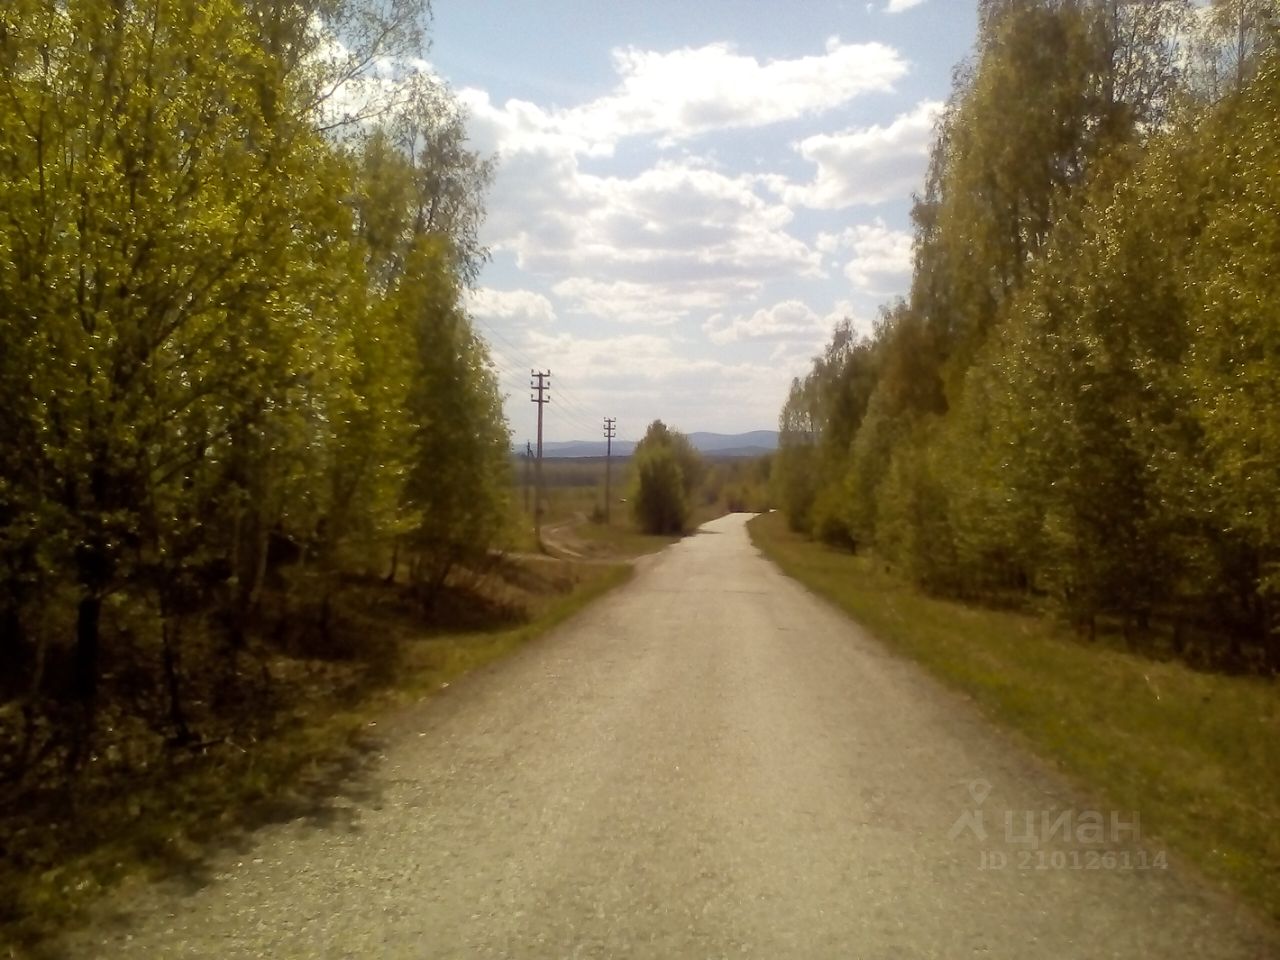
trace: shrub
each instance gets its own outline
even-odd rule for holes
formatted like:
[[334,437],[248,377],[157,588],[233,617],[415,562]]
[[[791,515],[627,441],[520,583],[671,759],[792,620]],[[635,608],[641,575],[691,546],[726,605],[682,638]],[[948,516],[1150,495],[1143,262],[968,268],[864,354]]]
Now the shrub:
[[651,444],[643,447],[635,456],[635,491],[632,498],[634,514],[638,525],[644,532],[652,534],[676,534],[684,532],[689,518],[688,500],[685,491],[683,471],[674,451],[666,444]]

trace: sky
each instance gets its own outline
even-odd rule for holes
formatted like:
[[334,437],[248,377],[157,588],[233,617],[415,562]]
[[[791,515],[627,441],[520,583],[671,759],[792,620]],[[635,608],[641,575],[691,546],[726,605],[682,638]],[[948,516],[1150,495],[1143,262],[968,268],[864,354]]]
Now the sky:
[[535,436],[536,406],[530,402],[529,371],[535,367],[552,373],[544,433],[547,440],[598,439],[605,416],[617,417],[619,436],[636,440],[655,417],[685,432],[773,429],[792,376],[803,374],[842,316],[869,332],[879,305],[908,292],[911,194],[922,187],[934,116],[949,93],[952,70],[969,52],[977,29],[974,0],[728,0],[616,2],[585,0],[435,0],[430,62],[467,109],[472,147],[499,160],[482,236],[493,257],[469,296],[469,309],[492,348],[516,444]]

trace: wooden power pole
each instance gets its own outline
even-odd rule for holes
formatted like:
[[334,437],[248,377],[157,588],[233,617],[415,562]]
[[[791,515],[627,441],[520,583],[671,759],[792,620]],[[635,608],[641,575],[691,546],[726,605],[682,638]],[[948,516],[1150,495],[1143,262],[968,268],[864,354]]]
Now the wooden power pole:
[[607,441],[604,519],[606,526],[610,523],[611,501],[611,448],[612,440],[616,435],[616,418],[605,417],[604,422],[604,435]]
[[550,400],[549,392],[551,374],[549,370],[545,372],[531,371],[531,401],[537,404],[537,441],[535,471],[535,502],[534,509],[536,540],[541,549],[541,527],[543,508],[543,482],[542,469],[543,447],[543,408]]

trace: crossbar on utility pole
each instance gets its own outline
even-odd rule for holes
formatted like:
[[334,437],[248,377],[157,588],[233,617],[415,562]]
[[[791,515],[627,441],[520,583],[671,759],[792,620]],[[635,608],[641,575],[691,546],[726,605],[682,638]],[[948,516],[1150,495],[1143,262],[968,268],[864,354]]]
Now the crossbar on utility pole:
[[610,523],[611,499],[611,450],[612,440],[616,435],[616,418],[605,417],[604,422],[604,435],[607,441],[605,498],[604,519],[606,526]]
[[531,371],[531,401],[537,404],[537,442],[535,468],[535,500],[534,511],[536,540],[541,550],[541,528],[543,508],[543,484],[542,469],[543,447],[543,408],[550,400],[549,392],[551,374],[549,370],[545,372]]

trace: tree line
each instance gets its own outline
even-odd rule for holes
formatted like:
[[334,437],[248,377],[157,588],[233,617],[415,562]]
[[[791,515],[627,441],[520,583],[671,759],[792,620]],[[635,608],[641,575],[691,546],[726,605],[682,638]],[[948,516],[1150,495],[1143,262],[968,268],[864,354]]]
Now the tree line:
[[334,593],[353,573],[407,580],[427,598],[455,565],[484,554],[503,533],[509,489],[508,434],[489,354],[465,313],[462,296],[487,256],[477,237],[493,162],[468,148],[461,108],[442,84],[404,65],[426,53],[426,3],[393,0],[7,0],[0,12],[0,711],[5,735],[4,777],[53,762],[78,767],[92,751],[100,706],[127,683],[131,699],[111,724],[144,723],[180,742],[193,736],[187,708],[196,697],[210,710],[258,670],[245,664],[271,605],[322,633],[330,626]]
[[1280,289],[1280,7],[1275,0],[1215,0],[1206,6],[1178,0],[981,0],[977,48],[955,73],[954,89],[937,126],[925,188],[914,204],[914,268],[909,295],[885,307],[869,338],[844,321],[807,375],[794,381],[782,413],[774,490],[793,527],[827,541],[868,550],[931,592],[985,601],[1048,604],[1090,637],[1103,623],[1136,643],[1157,637],[1173,654],[1216,665],[1280,668]]

